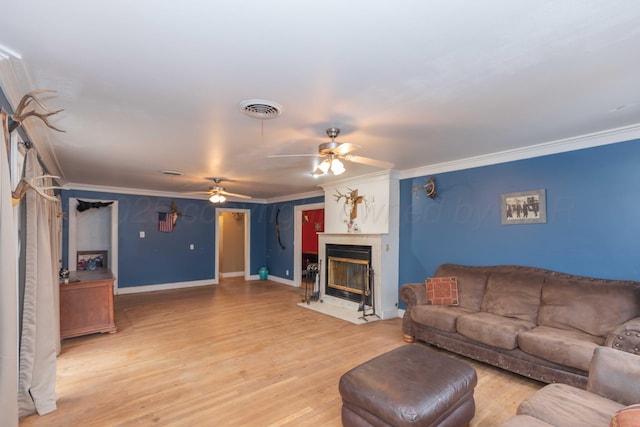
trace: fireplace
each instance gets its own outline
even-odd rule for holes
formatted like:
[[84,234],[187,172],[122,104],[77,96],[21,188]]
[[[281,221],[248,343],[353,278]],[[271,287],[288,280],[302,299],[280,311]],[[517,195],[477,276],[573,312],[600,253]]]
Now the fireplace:
[[[318,234],[318,261],[321,266],[318,280],[320,301],[328,305],[354,312],[365,317],[369,315],[361,312],[367,307],[362,307],[362,284],[369,285],[370,295],[366,305],[374,314],[382,319],[394,318],[398,316],[399,242],[399,223],[400,189],[398,171],[382,171],[371,174],[335,181],[322,185],[325,195],[325,221],[324,232]],[[363,197],[363,203],[356,203],[356,209],[343,203],[328,203],[329,200],[347,192],[351,193],[358,189],[358,195]],[[332,286],[327,285],[329,277],[329,256],[353,260],[346,267],[341,259],[333,259],[337,270],[333,274],[340,280],[331,280]],[[349,254],[327,254],[332,244],[348,250]],[[369,279],[361,279],[364,275],[362,261],[366,261],[369,268]],[[368,253],[364,256],[358,252],[365,246]],[[351,220],[358,225],[357,229],[348,225]]]
[[325,285],[325,294],[366,305],[371,305],[371,297],[373,286],[373,272],[371,268],[371,256],[372,250],[371,246],[327,244],[325,249],[327,261],[325,265],[325,276],[327,279]]

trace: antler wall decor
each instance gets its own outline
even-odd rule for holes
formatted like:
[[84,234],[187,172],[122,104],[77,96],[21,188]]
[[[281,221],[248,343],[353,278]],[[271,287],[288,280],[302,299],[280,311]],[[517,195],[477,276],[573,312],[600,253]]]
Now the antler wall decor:
[[349,193],[343,194],[336,190],[336,194],[334,194],[337,203],[343,198],[345,199],[345,205],[350,207],[350,213],[349,217],[352,222],[357,216],[357,206],[361,203],[366,202],[366,196],[358,196],[358,190],[348,189]]
[[[7,153],[10,154],[10,134],[20,126],[22,125],[23,121],[29,117],[38,117],[44,122],[46,126],[60,132],[66,132],[49,123],[48,118],[64,110],[52,110],[46,107],[37,95],[43,93],[55,92],[57,91],[43,89],[31,91],[23,96],[15,110],[14,114],[8,115],[3,111],[2,116],[6,147]],[[30,188],[46,199],[54,202],[58,202],[57,198],[46,193],[46,190],[59,189],[63,187],[53,186],[42,186],[45,179],[59,179],[59,176],[49,175],[45,175],[33,178],[23,178],[12,193],[12,205],[18,204],[29,188]],[[27,111],[28,107],[33,103],[37,104],[34,108]],[[37,106],[46,111],[44,112],[37,112]],[[24,144],[29,148],[29,145]]]
[[36,183],[49,178],[54,179],[59,179],[59,176],[47,175],[43,175],[38,177],[29,179],[25,178],[21,179],[16,188],[12,193],[12,204],[13,206],[17,205],[30,187],[41,196],[46,199],[57,203],[59,200],[55,197],[48,194],[44,191],[52,189],[60,189],[63,187],[53,186],[42,187]]
[[[24,95],[16,108],[15,113],[9,116],[9,132],[12,132],[19,127],[26,118],[34,116],[39,118],[50,128],[60,132],[67,132],[52,125],[48,120],[49,117],[63,111],[63,109],[57,110],[51,110],[44,105],[37,95],[41,93],[50,93],[48,92],[57,93],[53,90],[40,89],[42,90],[35,90]],[[29,111],[25,111],[32,102],[47,112],[37,112],[35,108]]]
[[422,189],[429,198],[435,199],[436,195],[436,185],[434,177],[430,177],[428,182],[421,186],[414,186],[413,189],[416,196],[417,198],[417,194],[418,190]]

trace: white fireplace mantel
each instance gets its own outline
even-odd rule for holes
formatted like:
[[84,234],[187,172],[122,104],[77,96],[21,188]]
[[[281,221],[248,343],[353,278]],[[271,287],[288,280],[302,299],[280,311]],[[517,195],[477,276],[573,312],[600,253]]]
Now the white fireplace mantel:
[[397,239],[390,239],[390,234],[371,234],[349,233],[342,234],[330,233],[319,233],[319,259],[321,267],[320,276],[320,297],[325,303],[337,305],[347,309],[358,310],[358,303],[345,300],[325,294],[327,260],[326,255],[326,244],[351,245],[370,246],[372,250],[371,255],[371,266],[374,272],[373,290],[375,313],[382,319],[394,318],[398,316],[398,260]]

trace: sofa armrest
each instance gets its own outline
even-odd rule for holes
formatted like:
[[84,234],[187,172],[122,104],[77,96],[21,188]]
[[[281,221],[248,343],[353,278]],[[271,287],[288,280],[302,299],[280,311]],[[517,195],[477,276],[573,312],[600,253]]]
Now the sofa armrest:
[[407,306],[402,321],[402,327],[405,342],[410,343],[415,341],[415,335],[411,318],[411,311],[413,306],[426,305],[427,302],[426,297],[426,285],[418,283],[410,283],[408,284],[404,284],[400,289],[400,296],[403,302],[405,302]]
[[587,390],[609,399],[616,401],[624,405],[628,405],[640,402],[640,356],[603,346],[599,346],[595,350],[590,366]]
[[626,322],[620,325],[611,332],[607,337],[605,344],[605,346],[610,347],[627,352],[640,355],[640,317],[637,317]]
[[427,305],[426,286],[424,283],[410,283],[402,285],[400,292],[400,296],[402,300],[408,305],[407,309],[410,309],[410,307],[418,305]]

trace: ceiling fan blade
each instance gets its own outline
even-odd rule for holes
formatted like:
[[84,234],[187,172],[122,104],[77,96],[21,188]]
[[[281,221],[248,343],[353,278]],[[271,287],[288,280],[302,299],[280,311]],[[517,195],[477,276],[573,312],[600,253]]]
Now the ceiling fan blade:
[[320,156],[320,157],[323,156],[317,153],[310,154],[312,153],[308,153],[304,154],[292,154],[272,155],[268,155],[267,157],[277,158],[278,157],[313,157]]
[[231,193],[225,190],[220,190],[219,193],[224,194],[222,195],[238,198],[247,199],[251,199],[252,197],[250,196],[233,193]]
[[394,167],[393,163],[386,161],[378,160],[361,156],[347,155],[349,156],[344,156],[344,159],[353,162],[367,165],[377,167],[383,169],[391,169]]
[[362,147],[356,144],[346,143],[341,143],[332,151],[335,153],[339,155],[345,155]]
[[181,193],[186,194],[205,194],[203,195],[211,194],[211,190],[207,190],[207,191],[202,190],[200,191],[185,191]]

